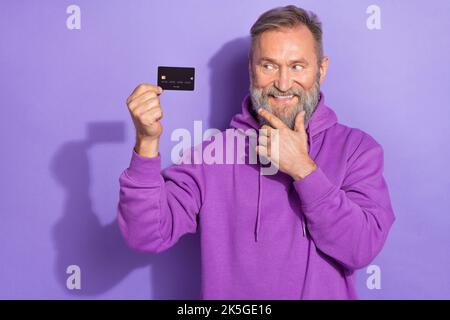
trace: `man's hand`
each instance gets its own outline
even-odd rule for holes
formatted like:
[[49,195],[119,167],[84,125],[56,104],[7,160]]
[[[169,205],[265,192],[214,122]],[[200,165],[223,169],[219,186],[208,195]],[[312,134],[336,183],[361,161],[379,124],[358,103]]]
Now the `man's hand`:
[[159,139],[163,129],[160,121],[163,115],[160,103],[159,95],[163,92],[162,88],[154,85],[146,84],[139,84],[134,90],[128,98],[126,102],[136,130],[136,140],[135,151],[142,156],[149,157],[154,157],[158,156]]
[[[269,159],[277,167],[283,172],[289,175],[295,180],[302,179],[315,170],[317,167],[316,163],[309,157],[308,150],[308,138],[304,126],[304,119],[305,111],[300,112],[296,117],[294,131],[287,126],[280,119],[270,112],[261,108],[258,112],[260,116],[266,119],[270,125],[263,125],[261,128],[258,141],[258,145],[256,148],[257,153]],[[270,152],[275,150],[277,152]]]

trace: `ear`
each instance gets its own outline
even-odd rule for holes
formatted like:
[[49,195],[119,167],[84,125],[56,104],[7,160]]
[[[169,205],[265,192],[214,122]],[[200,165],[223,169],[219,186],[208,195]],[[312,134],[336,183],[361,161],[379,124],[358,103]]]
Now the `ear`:
[[320,84],[322,84],[324,82],[326,75],[328,67],[328,64],[329,60],[327,56],[324,56],[321,63],[320,70]]

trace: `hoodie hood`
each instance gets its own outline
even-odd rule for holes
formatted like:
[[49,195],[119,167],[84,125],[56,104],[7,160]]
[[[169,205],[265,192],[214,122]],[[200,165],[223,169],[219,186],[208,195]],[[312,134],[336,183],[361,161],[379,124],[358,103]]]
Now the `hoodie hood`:
[[[308,139],[308,152],[311,157],[313,149],[312,138],[331,127],[337,123],[337,117],[335,113],[332,109],[325,105],[325,97],[322,91],[320,91],[320,96],[319,101],[313,113],[307,123],[305,127]],[[246,130],[251,128],[257,130],[261,127],[254,115],[252,111],[252,103],[250,93],[248,93],[243,100],[241,113],[235,115],[230,122],[230,127],[236,129],[245,134]],[[258,241],[260,227],[260,223],[262,190],[261,183],[262,178],[261,165],[258,160],[259,167],[258,188],[258,199],[256,211],[255,232],[255,241]],[[303,235],[306,236],[306,226],[304,217],[301,217],[301,219],[303,230]]]

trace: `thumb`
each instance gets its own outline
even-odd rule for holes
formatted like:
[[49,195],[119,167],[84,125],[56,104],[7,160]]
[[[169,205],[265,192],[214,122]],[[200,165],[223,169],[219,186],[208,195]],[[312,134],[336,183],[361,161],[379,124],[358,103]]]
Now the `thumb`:
[[305,112],[304,110],[297,114],[297,115],[295,119],[295,125],[294,127],[295,131],[299,132],[303,132],[305,131],[304,126]]

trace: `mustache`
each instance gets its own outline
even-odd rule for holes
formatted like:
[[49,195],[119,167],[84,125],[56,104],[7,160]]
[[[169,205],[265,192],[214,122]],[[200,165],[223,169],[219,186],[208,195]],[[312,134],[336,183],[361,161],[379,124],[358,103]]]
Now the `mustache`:
[[301,96],[305,94],[305,92],[303,89],[295,87],[290,89],[287,91],[283,92],[279,90],[273,86],[271,86],[267,88],[263,88],[262,95],[267,96],[271,95],[282,96],[288,96],[292,95],[297,96]]

